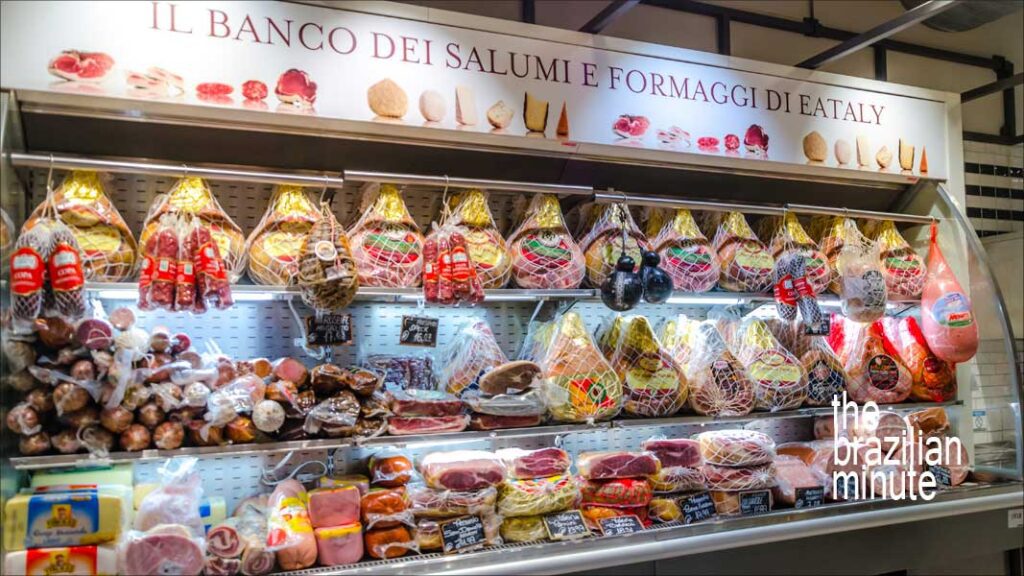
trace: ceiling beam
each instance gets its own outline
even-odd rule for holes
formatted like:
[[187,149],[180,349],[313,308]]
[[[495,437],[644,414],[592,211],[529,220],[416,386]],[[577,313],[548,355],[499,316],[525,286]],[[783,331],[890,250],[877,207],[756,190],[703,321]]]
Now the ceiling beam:
[[608,26],[639,3],[641,0],[613,0],[603,9],[589,21],[581,27],[579,31],[592,34],[598,34]]
[[886,38],[955,6],[957,0],[931,0],[905,12],[898,17],[883,23],[799,63],[797,67],[816,69],[831,62],[835,61]]
[[996,81],[961,93],[961,102],[964,103],[992,94],[1011,88],[1018,85],[1024,84],[1024,73],[1019,73]]

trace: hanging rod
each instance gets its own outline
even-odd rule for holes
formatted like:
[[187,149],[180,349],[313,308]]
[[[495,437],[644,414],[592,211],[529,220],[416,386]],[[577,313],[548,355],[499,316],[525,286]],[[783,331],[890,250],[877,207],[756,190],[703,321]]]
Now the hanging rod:
[[896,222],[901,222],[917,224],[930,224],[935,218],[928,216],[871,211],[824,207],[800,204],[787,204],[786,207],[789,211],[806,214],[811,214],[844,216],[857,219],[880,220],[890,220]]
[[316,187],[341,188],[344,183],[344,178],[336,176],[270,172],[240,169],[212,168],[187,165],[137,161],[106,160],[62,155],[34,154],[11,152],[8,156],[13,166],[18,167],[55,168],[69,170],[77,169],[121,173],[147,174],[165,176],[181,177],[187,174],[215,180],[228,180],[245,182]]
[[644,195],[614,191],[594,192],[594,198],[596,203],[619,203],[624,202],[630,205],[647,206],[658,208],[669,208],[714,211],[737,211],[749,214],[754,213],[772,215],[781,215],[785,212],[783,207],[764,205],[753,205],[721,202],[705,201]]
[[420,185],[437,187],[466,188],[483,188],[489,190],[495,190],[549,194],[566,194],[590,196],[594,194],[594,188],[586,186],[537,183],[438,176],[433,176],[406,174],[397,174],[363,171],[354,171],[346,170],[343,177],[349,181],[387,183],[399,185]]

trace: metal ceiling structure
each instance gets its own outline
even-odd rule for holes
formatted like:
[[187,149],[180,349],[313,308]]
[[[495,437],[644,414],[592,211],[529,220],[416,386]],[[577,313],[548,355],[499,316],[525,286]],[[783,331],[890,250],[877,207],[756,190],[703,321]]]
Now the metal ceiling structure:
[[580,28],[581,32],[593,34],[598,34],[614,21],[640,3],[640,0],[613,0],[589,21]]

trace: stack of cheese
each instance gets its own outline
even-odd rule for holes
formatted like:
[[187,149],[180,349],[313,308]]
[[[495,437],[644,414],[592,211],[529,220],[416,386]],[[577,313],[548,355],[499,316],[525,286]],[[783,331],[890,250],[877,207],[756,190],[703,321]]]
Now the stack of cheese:
[[690,493],[705,490],[704,478],[700,468],[702,460],[698,441],[688,439],[675,439],[654,438],[643,441],[642,448],[654,454],[661,464],[661,470],[650,479],[654,495],[649,503],[648,514],[652,521],[661,522],[679,521],[682,516],[680,501]]
[[560,448],[550,447],[533,450],[525,450],[517,448],[499,450],[497,454],[504,463],[508,478],[500,485],[497,511],[503,518],[501,525],[501,537],[508,542],[525,542],[543,540],[549,537],[542,517],[574,508],[579,498],[579,488],[568,473],[571,462],[569,455]]
[[460,521],[475,523],[477,517],[483,529],[483,542],[477,542],[466,548],[459,548],[460,553],[486,545],[497,545],[501,543],[499,532],[501,520],[495,513],[495,504],[497,500],[497,487],[505,478],[505,467],[493,452],[465,450],[449,452],[436,452],[426,455],[420,463],[419,469],[425,485],[409,486],[412,513],[416,516],[416,539],[420,551],[440,551],[446,548],[443,536],[443,525],[449,522]]

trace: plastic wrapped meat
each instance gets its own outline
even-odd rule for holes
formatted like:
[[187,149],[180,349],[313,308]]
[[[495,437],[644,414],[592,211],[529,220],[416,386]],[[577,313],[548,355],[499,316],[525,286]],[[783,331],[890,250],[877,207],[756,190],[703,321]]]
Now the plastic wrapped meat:
[[730,212],[723,217],[712,217],[709,222],[714,224],[717,229],[713,243],[720,265],[720,277],[719,284],[723,289],[735,292],[764,292],[771,286],[774,260],[768,249],[756,236],[740,212]]
[[704,464],[701,468],[707,487],[712,490],[731,491],[741,491],[762,489],[774,486],[775,480],[775,471],[773,465],[770,463],[765,465],[734,467],[719,466],[711,464]]
[[[661,341],[675,360],[677,364],[689,378],[690,362],[694,354],[690,344],[694,338],[693,333],[698,323],[681,314],[673,318],[669,318],[662,324],[659,335]],[[691,403],[693,391],[691,384]]]
[[651,520],[655,522],[662,523],[674,522],[679,520],[683,517],[683,512],[679,504],[679,499],[674,497],[654,497],[648,505],[648,515]]
[[278,253],[277,263],[264,267],[260,260],[265,259],[258,249],[274,250],[282,247],[272,243],[276,241],[283,246],[286,241],[283,232],[271,232],[255,240],[251,240],[253,257],[250,261],[250,275],[262,275],[260,282],[275,281],[274,269],[297,270],[286,282],[300,286],[303,301],[316,311],[340,310],[348,306],[356,296],[359,286],[359,280],[350,242],[343,227],[339,224],[327,204],[323,204],[317,221],[311,224],[307,233],[303,236],[295,260],[286,260],[285,253]]
[[686,292],[705,292],[712,289],[718,281],[720,272],[718,259],[706,237],[702,234],[689,210],[681,209],[675,211],[671,220],[667,220],[657,231],[651,230],[651,222],[648,223],[648,235],[653,238],[651,242],[652,247],[661,257],[661,267],[672,279],[674,288]]
[[367,186],[363,193],[363,214],[350,230],[353,254],[357,266],[360,284],[366,286],[400,288],[420,286],[423,265],[423,249],[425,240],[419,228],[409,213],[398,189],[390,184],[374,185]]
[[490,327],[486,322],[480,321],[468,324],[461,329],[451,341],[441,357],[441,377],[449,394],[459,395],[468,390],[478,389],[477,380],[482,374],[507,362],[507,358],[499,346]]
[[129,574],[157,574],[164,573],[185,576],[197,576],[203,572],[204,562],[203,540],[194,536],[186,527],[175,524],[162,524],[144,532],[131,532],[125,539],[119,552],[120,571]]
[[746,366],[746,371],[755,388],[757,409],[775,411],[800,407],[807,395],[806,381],[802,366],[797,359],[778,343],[765,323],[758,319],[747,319],[741,326],[736,337],[737,358]]
[[541,425],[543,421],[543,415],[509,416],[502,416],[483,414],[472,414],[470,420],[470,429],[480,431],[504,429],[533,427]]
[[521,517],[505,518],[502,522],[500,529],[501,535],[505,543],[511,543],[530,542],[544,540],[548,538],[547,530],[542,516],[525,516]]
[[488,205],[487,192],[476,189],[470,189],[456,196],[453,202],[454,207],[448,221],[457,228],[465,239],[469,255],[476,268],[477,275],[485,289],[503,288],[508,282],[511,275],[511,260],[506,242],[498,230]]
[[504,463],[509,477],[517,479],[527,479],[554,476],[566,473],[570,469],[571,459],[567,452],[560,448],[551,447],[532,450],[525,450],[518,448],[511,448],[499,450],[496,454]]
[[686,492],[702,490],[706,488],[704,476],[700,468],[696,467],[684,467],[676,466],[663,468],[660,472],[649,479],[653,489],[656,493],[671,493]]
[[696,440],[684,438],[677,439],[653,438],[644,441],[641,445],[643,450],[654,453],[660,462],[663,468],[672,467],[695,467],[700,465],[701,461],[700,445]]
[[588,527],[593,531],[600,533],[600,522],[605,519],[626,516],[636,516],[645,527],[651,524],[647,514],[648,510],[648,505],[632,507],[617,507],[593,505],[588,505],[581,508],[581,512]]
[[774,461],[775,473],[775,486],[773,490],[773,498],[777,502],[792,506],[796,504],[797,489],[821,488],[824,490],[831,481],[831,477],[816,471],[810,467],[802,460],[794,456],[779,455]]
[[368,465],[370,480],[375,486],[390,487],[397,487],[405,485],[411,480],[414,471],[413,466],[409,458],[402,454],[382,453],[371,456]]
[[391,411],[395,416],[404,417],[416,416],[423,417],[432,417],[453,416],[461,414],[463,410],[463,402],[454,396],[444,392],[428,390],[411,389],[397,391],[392,394]]
[[950,437],[943,442],[942,451],[939,464],[949,470],[951,483],[952,486],[957,486],[966,481],[970,470],[970,465],[969,456],[963,443],[956,437]]
[[672,357],[659,342],[647,318],[642,316],[631,316],[624,320],[625,326],[612,359],[612,363],[623,382],[624,401],[623,408],[626,413],[645,417],[664,417],[673,415],[685,404],[688,393],[688,384],[685,376]]
[[906,416],[906,420],[912,426],[915,431],[920,433],[922,440],[931,437],[943,438],[950,429],[950,423],[944,407],[934,407],[912,412]]
[[881,261],[888,292],[898,298],[915,298],[921,295],[925,281],[926,269],[923,259],[918,255],[898,231],[892,220],[872,221],[866,225],[865,234],[880,245],[881,253]]
[[754,385],[743,364],[733,355],[714,323],[710,322],[700,322],[691,333],[690,342],[691,356],[687,368],[687,375],[690,386],[690,405],[698,414],[714,416],[742,416],[748,414],[754,409],[756,398]]
[[509,418],[542,417],[546,409],[540,391],[531,390],[521,394],[503,394],[488,397],[476,395],[468,395],[464,399],[466,403],[472,410],[480,415],[486,415]]
[[922,298],[922,330],[929,347],[937,357],[951,363],[959,363],[969,361],[976,354],[979,342],[978,328],[971,304],[945,259],[937,240],[937,226],[934,221],[931,226],[931,235],[928,259],[928,271]]
[[[53,193],[50,199],[59,219],[69,228],[76,240],[81,251],[81,263],[86,280],[97,282],[115,282],[128,279],[134,272],[137,245],[127,224],[106,193],[98,173],[86,171],[72,171]],[[51,202],[44,202],[36,208],[24,223],[22,230],[27,231],[34,227],[44,215],[45,209]]]
[[842,248],[836,258],[835,266],[838,273],[842,313],[846,318],[859,322],[871,322],[879,319],[884,315],[888,297],[888,292],[881,264],[878,245],[864,237],[859,231],[853,220],[846,219],[842,224],[844,238]]
[[770,217],[762,219],[758,227],[760,238],[770,238],[770,249],[776,261],[788,253],[803,256],[806,281],[814,294],[820,294],[828,287],[831,276],[831,270],[826,257],[807,233],[794,213],[788,211],[784,217]]
[[734,467],[763,465],[771,462],[775,455],[775,442],[768,436],[759,432],[739,429],[704,432],[698,435],[697,439],[700,445],[702,458],[706,463],[718,466],[730,466]]
[[410,389],[434,390],[438,388],[437,378],[434,372],[433,359],[430,355],[416,356],[398,356],[376,354],[365,357],[364,365],[384,375],[383,380],[384,389],[391,392]]
[[479,451],[453,451],[451,452],[435,452],[427,455],[420,463],[419,469],[427,485],[436,489],[446,489],[460,491],[479,490],[499,484],[505,477],[505,467],[494,453]]
[[912,385],[912,377],[895,352],[886,349],[882,327],[880,322],[865,325],[847,321],[844,329],[846,342],[850,352],[845,367],[848,377],[848,392],[851,399],[859,403],[873,401],[879,404],[890,404],[902,402],[909,396]]
[[457,415],[455,416],[423,417],[397,417],[393,416],[387,419],[388,434],[398,436],[452,432],[460,432],[466,429],[470,422],[470,417],[466,415]]
[[511,480],[506,480],[499,488],[499,495],[496,509],[498,514],[507,517],[543,515],[573,508],[580,497],[580,489],[569,475],[561,475],[546,478]]
[[594,505],[620,507],[644,506],[649,503],[653,494],[653,490],[650,481],[645,478],[621,478],[606,480],[589,480],[582,478],[579,480],[582,505]]
[[531,387],[541,379],[541,367],[534,362],[526,360],[518,360],[505,363],[491,370],[479,378],[479,386],[482,393],[494,396],[517,393]]
[[367,530],[390,528],[401,525],[411,526],[414,522],[412,513],[409,511],[410,503],[405,487],[396,488],[379,488],[371,489],[367,494],[362,496],[360,507],[362,522]]
[[897,351],[900,359],[905,365],[910,373],[912,381],[910,396],[913,400],[925,402],[943,402],[954,400],[957,394],[957,384],[954,366],[934,355],[928,346],[921,329],[915,318],[910,316],[902,318],[887,317],[882,319],[883,333],[889,345]]
[[488,487],[481,490],[471,491],[437,490],[424,486],[414,485],[408,487],[408,493],[411,504],[410,509],[417,518],[423,517],[430,518],[451,518],[466,515],[492,513],[497,500],[498,493],[496,488]]
[[550,412],[555,419],[566,422],[584,422],[609,419],[617,415],[620,409],[623,394],[621,381],[605,358],[599,352],[579,315],[574,312],[568,312],[559,319],[541,364],[545,378],[544,386],[545,396]]
[[265,285],[286,286],[294,284],[299,271],[299,262],[307,236],[315,223],[321,219],[321,212],[301,187],[293,186],[280,186],[275,189],[263,218],[247,239],[248,273],[254,282]]
[[654,453],[648,452],[601,451],[603,452],[584,452],[578,456],[576,464],[578,472],[582,477],[593,480],[620,478],[643,477],[654,475],[661,469],[661,465]]
[[[444,545],[441,528],[441,523],[433,519],[424,518],[417,521],[415,535],[420,552],[441,551]],[[500,529],[502,521],[501,517],[491,514],[480,515],[474,514],[474,516],[480,516],[484,531],[484,541],[478,545],[460,549],[460,552],[466,552],[478,549],[484,545],[493,546],[502,544],[502,539],[500,535]]]
[[413,532],[403,524],[392,528],[369,530],[364,533],[364,541],[366,552],[371,558],[382,559],[389,559],[403,556],[410,552],[419,552],[419,547]]
[[585,261],[583,253],[568,232],[557,197],[553,195],[535,194],[526,211],[527,217],[509,237],[509,250],[511,255],[513,276],[517,285],[522,288],[535,289],[571,289],[579,286],[585,276]]
[[[588,281],[592,286],[599,287],[608,275],[615,270],[617,261],[623,253],[631,258],[639,267],[642,252],[649,249],[646,241],[631,215],[626,204],[597,204],[591,206],[591,215],[590,219],[594,224],[580,242],[584,254]],[[623,251],[623,240],[625,244]]]

